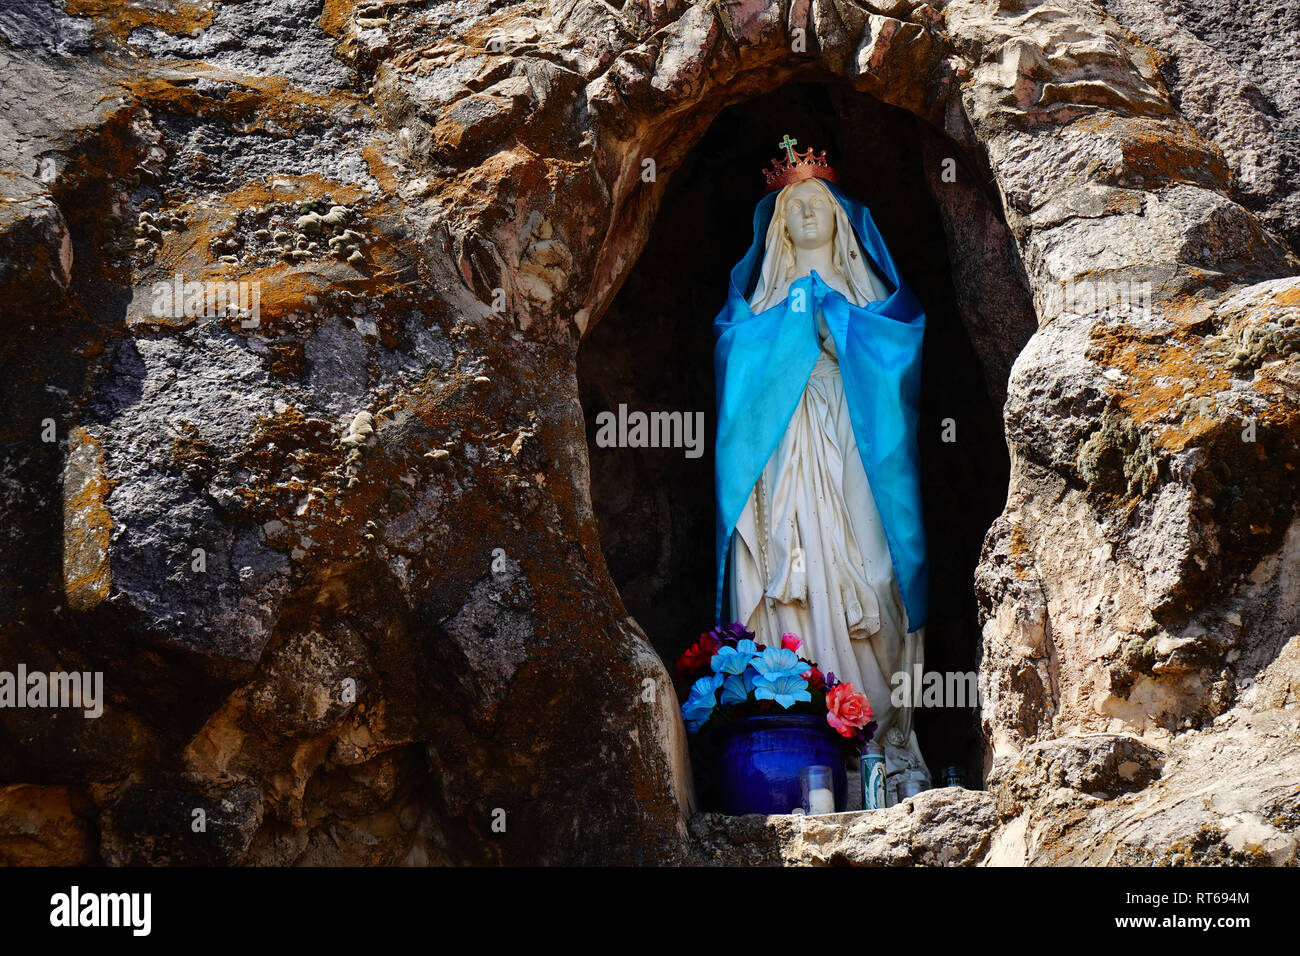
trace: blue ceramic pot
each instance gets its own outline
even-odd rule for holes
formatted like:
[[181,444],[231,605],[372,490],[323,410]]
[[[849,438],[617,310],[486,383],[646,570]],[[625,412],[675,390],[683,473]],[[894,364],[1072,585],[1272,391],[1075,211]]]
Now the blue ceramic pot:
[[801,805],[799,770],[808,765],[831,766],[837,810],[846,807],[847,782],[840,738],[821,715],[794,714],[790,715],[762,715],[732,721],[722,727],[717,762],[717,783],[722,812],[735,815],[750,813],[777,814],[788,813]]

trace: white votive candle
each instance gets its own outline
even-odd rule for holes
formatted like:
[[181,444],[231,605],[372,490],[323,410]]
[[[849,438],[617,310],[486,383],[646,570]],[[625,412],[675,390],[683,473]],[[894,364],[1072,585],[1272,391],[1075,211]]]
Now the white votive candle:
[[818,788],[809,790],[809,814],[826,814],[835,812],[835,805],[833,793],[830,789],[822,788]]

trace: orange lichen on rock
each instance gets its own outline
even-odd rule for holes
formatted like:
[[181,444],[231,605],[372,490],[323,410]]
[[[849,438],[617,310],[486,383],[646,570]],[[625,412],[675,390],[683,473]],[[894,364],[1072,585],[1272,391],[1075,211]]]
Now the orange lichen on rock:
[[1198,443],[1198,438],[1218,426],[1214,417],[1202,414],[1198,400],[1215,401],[1215,395],[1229,387],[1231,376],[1209,352],[1200,336],[1181,331],[1173,334],[1144,333],[1127,326],[1097,326],[1092,333],[1092,340],[1097,348],[1096,361],[1105,367],[1119,370],[1124,376],[1115,389],[1120,408],[1127,418],[1150,433],[1153,444],[1172,453]]
[[460,38],[462,42],[477,50],[491,50],[504,53],[508,45],[535,40],[539,32],[521,12],[517,5],[494,11],[473,23],[470,28]]
[[114,37],[124,40],[137,28],[148,26],[155,27],[173,35],[194,35],[210,26],[216,15],[216,4],[222,0],[66,0],[65,8],[68,15],[90,17],[103,24]]
[[[306,207],[325,208],[342,203],[359,218],[391,218],[386,201],[375,204],[373,194],[357,184],[334,181],[313,175],[272,177],[269,182],[251,182],[222,195],[169,208],[186,215],[187,229],[164,235],[152,258],[138,274],[137,285],[145,289],[181,274],[186,282],[247,283],[257,290],[259,313],[257,323],[231,317],[230,327],[274,332],[279,323],[303,332],[322,311],[326,296],[373,296],[378,303],[398,285],[397,278],[409,261],[388,234],[367,226],[364,234],[348,229],[349,241],[364,246],[364,255],[353,257],[334,254],[324,233],[314,238],[312,251],[274,244],[270,238],[254,239],[255,233],[267,237],[272,230],[292,230]],[[131,316],[130,324],[186,325],[191,319],[159,320],[147,314]],[[381,323],[388,315],[382,304],[372,318]],[[230,250],[232,261],[223,261],[220,252]]]
[[105,475],[103,446],[83,428],[77,427],[69,436],[70,451],[64,479],[64,516],[63,549],[64,585],[70,607],[77,611],[89,609],[107,598],[111,583],[111,569],[108,558],[113,521],[106,501],[112,487]]
[[287,175],[275,177],[268,182],[251,182],[223,196],[222,204],[232,208],[247,208],[276,201],[288,201],[299,202],[328,195],[336,202],[359,203],[370,199],[372,194],[360,185],[335,181],[314,173],[305,175]]
[[1022,579],[1027,576],[1026,565],[1032,563],[1033,553],[1022,526],[1019,522],[1012,525],[1008,540],[1008,549],[1015,562],[1013,569],[1017,577]]
[[1300,283],[1277,291],[1270,298],[1270,304],[1284,308],[1293,308],[1300,307]]
[[359,5],[358,0],[324,0],[320,20],[320,26],[323,32],[331,36],[340,37],[346,32],[353,12]]
[[[187,76],[147,76],[123,82],[120,86],[141,104],[149,108],[177,114],[227,122],[242,132],[259,131],[282,137],[299,132],[309,122],[327,120],[340,109],[371,110],[365,102],[348,93],[338,92],[325,94],[309,92],[278,76],[233,75],[204,63],[187,65]],[[217,82],[229,83],[233,87],[219,97],[200,91],[191,84],[195,72]]]
[[1137,180],[1152,184],[1184,182],[1201,185],[1212,183],[1224,186],[1228,183],[1228,168],[1221,152],[1190,129],[1183,133],[1166,119],[1098,113],[1082,117],[1073,126],[1079,130],[1095,132],[1099,137],[1119,142],[1121,155],[1110,169],[1106,170],[1102,181]]
[[395,196],[400,194],[404,182],[399,176],[400,169],[387,153],[388,143],[382,141],[370,142],[362,148],[362,156],[366,161],[370,174],[379,184],[385,195]]

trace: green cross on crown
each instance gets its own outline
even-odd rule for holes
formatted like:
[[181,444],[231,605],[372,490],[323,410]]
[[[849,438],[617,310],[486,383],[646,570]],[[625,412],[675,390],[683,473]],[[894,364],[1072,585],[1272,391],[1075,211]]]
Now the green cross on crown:
[[786,150],[788,162],[793,165],[796,161],[793,148],[797,144],[797,140],[793,139],[789,134],[785,134],[784,138],[778,145],[779,148]]

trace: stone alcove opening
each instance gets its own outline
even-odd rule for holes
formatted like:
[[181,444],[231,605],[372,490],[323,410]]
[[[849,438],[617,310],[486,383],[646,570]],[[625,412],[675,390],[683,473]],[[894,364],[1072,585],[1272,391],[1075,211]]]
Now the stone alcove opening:
[[[927,312],[920,424],[924,507],[931,568],[931,610],[927,630],[926,671],[965,672],[978,670],[980,636],[973,579],[985,533],[1005,503],[1010,470],[1000,414],[1009,364],[1033,330],[1033,309],[995,193],[978,186],[974,163],[950,139],[915,116],[850,89],[817,83],[792,83],[722,110],[670,178],[646,246],[608,310],[582,341],[577,375],[587,428],[592,498],[605,562],[629,612],[643,628],[668,667],[713,621],[713,444],[715,433],[712,320],[724,301],[729,272],[751,243],[753,208],[763,194],[760,169],[779,153],[776,143],[788,132],[804,147],[826,148],[846,190],[867,204],[899,267]],[[622,405],[629,410],[703,412],[706,427],[699,458],[688,458],[681,449],[598,447],[595,418]],[[918,716],[918,737],[937,781],[947,765],[959,765],[969,786],[980,785],[983,748],[976,709],[922,708]],[[944,227],[958,248],[978,235],[971,262],[954,267]],[[926,181],[941,182],[938,168],[951,156],[959,177],[950,194]],[[696,773],[702,806],[710,806],[708,781]],[[1002,274],[988,268],[989,256],[1003,260]],[[955,440],[943,441],[946,418],[955,429]]]

